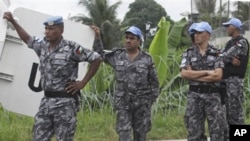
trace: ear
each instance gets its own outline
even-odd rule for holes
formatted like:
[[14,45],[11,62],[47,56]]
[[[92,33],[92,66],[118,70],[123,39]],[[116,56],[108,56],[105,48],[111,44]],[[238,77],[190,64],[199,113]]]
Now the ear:
[[60,32],[63,33],[64,32],[64,28],[61,26],[58,27]]
[[64,28],[61,28],[61,33],[65,32],[64,31]]

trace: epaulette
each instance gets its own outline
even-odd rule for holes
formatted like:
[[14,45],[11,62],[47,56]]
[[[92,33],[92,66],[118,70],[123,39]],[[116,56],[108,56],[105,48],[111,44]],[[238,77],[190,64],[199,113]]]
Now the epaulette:
[[246,38],[243,37],[237,41],[236,44],[237,46],[242,47],[242,44],[247,44],[248,46],[248,42]]
[[194,47],[191,47],[187,48],[187,50],[194,50],[196,48]]
[[188,56],[192,56],[193,52],[197,47],[193,46],[190,46],[190,47],[186,49],[187,50],[183,52],[185,53],[182,54],[183,57]]
[[192,46],[188,47],[190,48],[187,48],[186,52],[192,51],[195,50],[196,47]]
[[221,49],[214,47],[216,46],[210,45],[209,46],[210,48],[214,50],[219,50]]
[[124,52],[126,50],[123,48],[114,48],[111,50],[104,50],[105,54],[111,54]]
[[65,45],[69,46],[70,47],[74,47],[76,43],[73,41],[66,40],[64,39],[63,41]]

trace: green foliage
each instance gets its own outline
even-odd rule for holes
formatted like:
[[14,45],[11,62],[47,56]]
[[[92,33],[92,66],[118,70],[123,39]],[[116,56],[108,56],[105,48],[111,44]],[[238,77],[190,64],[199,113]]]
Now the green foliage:
[[152,119],[153,123],[152,131],[148,133],[150,134],[148,136],[151,140],[170,139],[181,139],[186,138],[187,132],[185,129],[183,114],[173,113],[165,115],[164,114],[160,114],[160,112],[156,114],[154,114]]
[[31,140],[31,133],[33,121],[34,120],[28,117],[12,113],[4,110],[3,107],[2,108],[0,104],[0,141],[14,141],[18,140],[23,141],[27,141]]
[[149,52],[152,57],[155,64],[156,70],[157,68],[157,73],[160,84],[161,87],[162,85],[166,79],[168,68],[167,70],[167,65],[165,61],[166,59],[167,61],[168,51],[168,46],[167,41],[170,24],[168,21],[166,21],[165,17],[162,17],[158,24],[159,29],[154,37],[154,38],[151,44],[150,45]]
[[[116,116],[112,109],[108,106],[106,106],[102,109],[98,109],[91,111],[88,109],[84,109],[78,113],[77,117],[78,119],[77,127],[74,139],[74,141],[117,141],[118,137],[115,128]],[[0,141],[30,141],[32,136],[33,118],[5,111],[1,106],[0,109]],[[154,113],[152,116],[152,130],[149,132],[148,137],[149,140],[155,139],[158,140],[162,139],[185,138],[186,136],[186,131],[183,124],[182,119],[183,115],[174,113],[165,116],[160,113]],[[56,141],[54,137],[51,141]]]
[[[166,17],[169,21],[169,17],[167,17],[167,14],[164,8],[153,0],[135,0],[134,2],[129,5],[129,10],[126,14],[124,18],[123,24],[126,22],[126,25],[137,25],[145,34],[146,32],[145,24],[148,22],[152,23],[151,24],[151,27],[157,27],[158,22],[161,18],[162,17]],[[125,21],[129,20],[129,22],[127,22]]]
[[[144,35],[145,39],[144,48],[148,49],[150,45],[150,43],[153,37],[153,35],[147,35],[151,29],[156,28],[158,23],[162,17],[165,17],[167,21],[171,21],[172,24],[172,22],[170,18],[167,14],[164,8],[154,0],[135,0],[134,2],[129,5],[129,10],[126,14],[123,21],[122,22],[122,26],[124,27],[134,25],[139,27],[142,31]],[[146,24],[150,24],[150,29],[147,29],[146,28]]]
[[234,11],[232,11],[232,15],[235,17],[239,18],[241,21],[245,21],[249,20],[250,13],[249,9],[250,11],[250,4],[249,0],[248,2],[237,1],[239,2],[234,2],[233,4],[235,8],[236,6],[236,10]]
[[89,82],[87,85],[83,90],[87,93],[91,93],[91,92],[99,95],[102,94],[108,90],[109,88],[113,83],[114,79],[113,72],[112,68],[104,63],[102,63],[99,67],[99,68],[95,75]]
[[184,18],[179,21],[174,23],[173,26],[170,31],[168,39],[168,46],[171,48],[176,48],[180,47],[181,42],[183,37],[182,38],[182,34],[184,31],[185,27],[187,24],[187,22],[185,18]]
[[[169,33],[169,30],[171,26],[169,21],[166,21],[165,17],[162,17],[158,24],[159,29],[158,30],[153,40],[150,45],[149,52],[151,55],[154,61],[157,70],[158,80],[159,78],[161,88],[164,87],[165,83],[168,81],[172,79],[168,76],[178,76],[179,74],[179,67],[176,68],[176,65],[180,63],[178,62],[181,60],[177,60],[175,59],[179,57],[175,57],[172,55],[176,55],[180,57],[181,52],[179,51],[178,53],[178,45],[182,42],[181,37],[182,39],[182,33],[187,23],[185,19],[180,20],[179,22],[175,23]],[[170,81],[170,82],[174,82],[174,80]],[[176,77],[171,77],[174,78],[178,78]]]
[[79,0],[79,5],[84,6],[87,10],[89,15],[79,14],[75,16],[69,18],[72,20],[88,25],[95,25],[99,27],[100,27],[101,31],[102,41],[105,49],[111,49],[119,45],[120,45],[120,41],[122,34],[120,30],[120,22],[116,17],[116,10],[121,3],[120,1],[117,2],[111,5],[109,4],[109,0]]
[[[118,137],[115,128],[116,116],[113,110],[108,106],[106,106],[102,109],[98,109],[91,111],[86,108],[79,112],[77,116],[78,120],[77,125],[74,141],[117,141]],[[187,134],[187,131],[184,124],[184,118],[183,120],[184,113],[174,112],[174,111],[166,113],[162,113],[162,111],[157,111],[153,110],[152,115],[152,128],[148,135],[148,140],[156,140],[179,139],[186,138]],[[0,106],[0,141],[30,141],[32,136],[32,129],[34,118],[21,115],[6,111]],[[153,109],[159,109],[162,107],[158,107],[159,103],[153,106]],[[247,115],[246,122],[248,125],[250,122],[249,115]],[[51,141],[56,141],[54,137]],[[248,100],[247,102],[249,103],[250,101]]]
[[210,1],[206,0],[194,0],[196,7],[199,13],[206,14],[214,14],[216,6],[216,0],[208,0]]

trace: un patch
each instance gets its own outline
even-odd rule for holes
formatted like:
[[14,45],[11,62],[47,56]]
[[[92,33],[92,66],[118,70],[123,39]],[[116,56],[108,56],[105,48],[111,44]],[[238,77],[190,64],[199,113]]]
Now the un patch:
[[78,47],[76,51],[77,54],[81,54],[83,52],[84,48],[82,47]]

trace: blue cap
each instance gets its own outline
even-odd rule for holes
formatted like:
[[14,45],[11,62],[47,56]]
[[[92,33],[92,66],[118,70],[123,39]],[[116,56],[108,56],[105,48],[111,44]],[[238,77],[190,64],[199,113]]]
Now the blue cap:
[[224,26],[232,25],[237,28],[240,29],[241,29],[242,24],[240,20],[236,18],[233,18],[227,22],[222,24]]
[[53,17],[49,17],[48,20],[47,18],[43,24],[47,26],[49,25],[50,26],[54,25],[63,24],[63,20],[62,16],[51,16]]
[[201,21],[203,22],[197,23],[197,25],[192,29],[195,31],[202,32],[206,31],[211,34],[212,32],[212,28],[208,22],[207,22]]
[[199,23],[192,23],[188,30],[189,35],[191,35],[195,33],[194,30],[194,29],[197,25]]
[[131,33],[141,38],[142,39],[143,39],[143,35],[141,31],[138,27],[134,26],[132,26],[128,28],[125,32],[126,33]]

